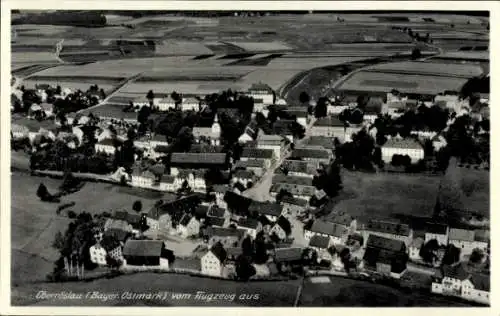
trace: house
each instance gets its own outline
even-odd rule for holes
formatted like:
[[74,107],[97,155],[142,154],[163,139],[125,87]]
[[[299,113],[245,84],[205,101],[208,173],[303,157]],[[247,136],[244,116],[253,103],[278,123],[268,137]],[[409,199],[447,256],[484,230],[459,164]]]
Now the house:
[[296,120],[280,119],[273,123],[272,128],[271,134],[274,135],[279,135],[286,138],[289,142],[293,143],[294,139],[294,125],[296,124]]
[[342,121],[336,116],[327,116],[329,117],[320,118],[315,121],[311,129],[311,136],[326,136],[334,138],[338,138],[339,142],[350,142],[352,133],[357,133],[362,127],[359,125],[351,125]]
[[286,108],[283,112],[287,114],[290,117],[295,118],[296,122],[305,128],[309,127],[308,126],[309,120],[308,111],[307,107],[304,107],[300,106],[298,107],[292,107]]
[[332,245],[331,241],[332,240],[328,237],[317,235],[313,235],[309,241],[309,247],[317,252],[319,261],[320,260],[330,260],[331,262],[332,257],[328,250],[328,248]]
[[212,246],[206,254],[201,257],[201,273],[207,275],[211,276],[220,277],[223,275],[223,270],[227,254],[223,246],[219,241]]
[[230,188],[226,185],[222,185],[218,184],[220,185],[213,185],[212,187],[213,193],[215,196],[215,204],[221,208],[226,209],[227,209],[227,204],[225,200],[224,199],[226,193],[229,189]]
[[331,212],[325,219],[325,221],[340,225],[349,230],[349,233],[353,233],[357,231],[357,222],[356,218],[345,212]]
[[251,85],[246,94],[248,96],[253,98],[254,99],[254,103],[268,105],[274,104],[275,100],[275,94],[273,90],[269,85],[262,83],[257,83]]
[[292,233],[292,229],[290,221],[283,216],[280,216],[269,232],[270,235],[275,235],[277,236],[279,240],[283,240],[287,239],[290,234]]
[[128,213],[124,216],[119,215],[124,213],[122,212],[115,212],[114,216],[110,218],[106,219],[106,220],[104,224],[104,229],[105,233],[108,230],[112,229],[116,229],[121,230],[125,232],[129,232],[129,233],[133,231],[133,227],[132,226],[128,221]]
[[435,151],[437,152],[443,148],[447,146],[447,142],[443,135],[437,135],[432,138],[432,145]]
[[116,140],[109,138],[107,138],[102,140],[95,144],[95,151],[99,153],[100,152],[106,153],[106,154],[110,155],[114,155],[116,150],[116,146],[117,144]]
[[159,99],[156,105],[157,106],[159,111],[167,111],[171,109],[175,109],[176,105],[177,102],[170,96],[167,96],[167,97]]
[[18,139],[27,138],[29,134],[29,129],[25,126],[13,123],[11,125],[11,134],[13,139]]
[[462,258],[471,254],[474,249],[477,248],[487,252],[489,243],[489,239],[483,231],[477,231],[462,229],[450,228],[449,233],[449,243],[460,249],[460,254]]
[[121,239],[117,239],[116,236],[108,234],[104,234],[106,235],[103,235],[102,239],[99,243],[102,248],[104,248],[104,249],[109,257],[119,262],[123,262],[124,259],[122,251],[122,246]]
[[283,206],[279,204],[271,202],[262,202],[254,200],[251,200],[251,202],[248,208],[249,213],[252,214],[257,214],[264,215],[267,219],[268,217],[269,221],[274,222],[278,219],[278,217],[282,215],[283,211]]
[[281,199],[281,203],[283,206],[283,213],[292,216],[296,216],[302,212],[306,209],[308,204],[307,200],[301,199],[299,199],[286,195]]
[[277,184],[281,183],[294,185],[299,186],[304,186],[308,187],[313,186],[313,178],[307,177],[279,174],[275,174],[272,179],[272,184]]
[[279,266],[284,267],[282,266],[295,267],[303,267],[302,253],[303,255],[303,248],[293,247],[295,248],[277,248],[273,251],[272,257],[275,263]]
[[274,155],[278,160],[283,155],[286,149],[289,142],[286,139],[279,135],[269,135],[259,134],[256,139],[257,145],[256,147],[259,149],[271,149],[274,151]]
[[186,238],[192,236],[196,236],[199,234],[200,228],[201,225],[199,220],[198,220],[193,216],[189,214],[185,213],[181,219],[178,226],[177,225],[177,230],[180,236],[184,238]]
[[241,161],[245,161],[249,160],[258,159],[264,160],[265,164],[270,166],[276,159],[276,158],[274,150],[270,149],[262,149],[249,147],[245,147],[242,152],[240,159]]
[[217,168],[223,170],[227,170],[229,166],[228,156],[227,153],[186,153],[176,152],[171,154],[170,164],[171,170],[171,175],[175,176],[179,173],[179,169],[204,169]]
[[127,240],[123,249],[123,254],[125,261],[124,265],[129,266],[150,266],[163,268],[168,270],[169,264],[168,260],[166,257],[167,254],[164,242],[160,240]]
[[147,188],[151,188],[156,180],[156,175],[152,172],[148,170],[141,170],[141,168],[137,167],[135,168],[133,168],[133,169],[131,177],[131,185],[136,187]]
[[182,111],[199,111],[200,105],[200,101],[197,99],[193,97],[187,97],[189,98],[184,98],[182,99],[181,108]]
[[408,248],[409,258],[411,260],[421,260],[420,254],[420,250],[422,246],[423,246],[425,242],[423,238],[419,237],[413,239]]
[[428,128],[425,128],[421,129],[412,130],[409,135],[413,135],[416,136],[420,139],[422,140],[433,139],[436,135],[437,137],[437,133]]
[[304,238],[309,241],[313,236],[317,235],[327,237],[331,239],[332,244],[343,244],[347,241],[348,235],[348,230],[344,227],[340,225],[324,221],[320,219],[316,219],[309,228],[304,227]]
[[163,201],[152,207],[147,214],[147,223],[151,229],[157,230],[160,234],[167,234],[171,232],[173,227],[176,227],[186,212],[187,213],[193,213],[197,207],[201,202],[201,200],[199,196],[195,194],[191,194],[191,195],[171,201]]
[[235,247],[240,246],[240,242],[245,235],[246,231],[242,229],[229,228],[215,227],[207,227],[203,233],[204,236],[209,246],[213,245],[219,242],[225,247]]
[[234,164],[233,169],[234,170],[247,170],[253,172],[254,176],[260,177],[262,176],[266,168],[265,160],[257,159],[248,159],[250,160],[242,161],[238,161]]
[[[134,107],[138,107],[140,108],[144,106],[150,106],[151,101],[147,98],[144,96],[143,96],[135,98],[132,102]],[[154,105],[154,101],[153,99],[153,103]]]
[[331,150],[328,150],[321,147],[298,147],[293,150],[290,158],[305,161],[309,161],[318,164],[328,164],[333,157],[333,154]]
[[229,223],[229,218],[210,217],[207,217],[205,220],[205,225],[208,227],[218,227],[223,228],[228,227]]
[[218,146],[220,145],[221,132],[221,128],[219,123],[217,114],[215,114],[214,120],[212,126],[208,127],[203,127],[197,126],[193,127],[192,132],[194,138],[198,143],[202,140],[207,140],[211,145]]
[[180,187],[179,187],[175,177],[170,175],[164,174],[160,176],[159,183],[159,190],[164,191],[172,192],[176,192]]
[[244,131],[242,135],[241,134],[238,140],[239,143],[246,143],[255,140],[260,133],[259,132],[258,124],[255,120],[251,120],[247,126],[246,126]]
[[276,198],[277,194],[282,190],[289,192],[294,198],[301,199],[308,201],[311,197],[315,195],[316,189],[314,186],[301,185],[285,183],[273,183],[270,189],[270,195],[274,198]]
[[256,219],[246,217],[248,218],[242,218],[238,221],[237,226],[238,229],[242,229],[246,231],[247,235],[251,236],[254,240],[255,239],[258,232],[262,230],[262,224]]
[[168,143],[165,136],[153,133],[153,134],[143,136],[134,141],[134,146],[146,150],[154,150],[159,146],[168,146]]
[[399,223],[379,220],[368,220],[367,224],[364,224],[360,227],[362,231],[365,240],[367,241],[370,235],[374,235],[383,237],[403,241],[407,247],[411,243],[413,236],[413,232],[408,225]]
[[100,243],[97,243],[89,248],[90,258],[91,262],[92,262],[98,265],[103,266],[107,265],[107,251],[102,247]]
[[310,161],[292,160],[284,160],[279,169],[279,170],[287,175],[293,176],[314,178],[313,177],[316,175],[318,167],[319,167],[317,163]]
[[204,192],[206,189],[206,184],[205,175],[206,171],[203,169],[176,169],[177,174],[175,176],[175,188],[181,188],[187,181],[188,186],[197,192]]
[[411,158],[411,163],[416,163],[424,158],[424,150],[421,144],[415,140],[408,138],[402,139],[395,137],[390,139],[383,145],[381,149],[382,155],[382,160],[386,163],[391,163],[392,159],[394,155],[407,155]]
[[448,226],[444,224],[434,223],[428,223],[426,224],[425,235],[425,240],[424,238],[425,243],[433,239],[437,240],[439,245],[446,246],[448,245],[449,232],[449,228]]
[[368,238],[365,253],[363,257],[363,266],[366,270],[375,271],[381,274],[395,278],[399,278],[406,272],[408,255],[406,253],[406,247],[403,241],[393,239],[374,235],[370,235]]
[[328,104],[327,107],[327,115],[338,115],[344,111],[350,108],[350,106],[346,105],[342,105]]
[[242,184],[246,187],[251,183],[253,184],[257,179],[257,178],[253,172],[249,170],[237,170],[233,172],[233,173],[231,181],[233,184],[238,182]]
[[103,238],[107,236],[109,236],[117,240],[122,244],[124,244],[125,243],[127,239],[128,239],[133,236],[132,235],[130,231],[125,231],[120,229],[112,228],[108,228],[103,234]]
[[329,150],[334,150],[335,148],[334,138],[326,136],[310,136],[307,140],[305,144],[307,146],[315,146],[322,147]]
[[457,296],[467,300],[473,301],[484,304],[490,304],[490,276],[477,273],[473,273],[466,270],[465,264],[461,263],[451,266],[447,265],[443,266],[441,273],[437,275],[431,286],[431,292],[444,295]]

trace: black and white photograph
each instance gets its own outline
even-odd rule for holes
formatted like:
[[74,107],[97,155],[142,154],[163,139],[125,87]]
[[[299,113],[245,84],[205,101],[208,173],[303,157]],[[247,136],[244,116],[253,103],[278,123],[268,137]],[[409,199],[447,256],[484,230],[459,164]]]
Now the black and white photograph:
[[10,209],[2,236],[10,254],[10,306],[21,307],[491,307],[490,169],[490,11],[484,6],[449,10],[407,10],[401,1],[399,10],[336,10],[335,3],[322,9],[282,5],[278,10],[254,3],[255,9],[227,10],[221,2],[212,9],[177,9],[156,4],[156,9],[120,6],[119,1],[110,9],[93,8],[23,9],[10,2],[10,75],[3,69],[2,81],[9,81],[10,111],[2,109],[3,127],[10,125],[10,174],[2,174],[2,182],[10,177]]

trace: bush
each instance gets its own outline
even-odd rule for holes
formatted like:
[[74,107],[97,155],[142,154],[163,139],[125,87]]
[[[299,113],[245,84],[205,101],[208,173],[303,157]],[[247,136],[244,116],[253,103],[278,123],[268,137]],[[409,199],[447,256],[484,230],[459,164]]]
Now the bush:
[[76,218],[77,215],[74,211],[70,210],[67,214],[70,219],[72,219]]

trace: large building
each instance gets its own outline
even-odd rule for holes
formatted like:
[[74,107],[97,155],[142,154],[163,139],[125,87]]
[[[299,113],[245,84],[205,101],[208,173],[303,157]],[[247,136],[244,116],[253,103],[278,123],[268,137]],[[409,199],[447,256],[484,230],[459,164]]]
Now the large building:
[[266,84],[260,83],[256,83],[258,84],[254,84],[248,89],[247,96],[248,96],[253,98],[255,104],[260,104],[269,105],[274,104],[275,100],[275,94],[271,87]]
[[338,138],[340,142],[347,142],[351,141],[353,133],[357,133],[362,127],[361,125],[353,125],[347,124],[335,116],[329,116],[327,117],[321,118],[315,121],[312,127],[311,132],[311,136],[326,136],[334,138]]
[[396,137],[390,139],[383,145],[381,149],[382,155],[382,160],[386,163],[391,163],[394,155],[400,155],[404,156],[407,155],[411,158],[411,163],[416,163],[424,158],[424,150],[421,144],[417,141],[409,138],[405,139],[400,139]]

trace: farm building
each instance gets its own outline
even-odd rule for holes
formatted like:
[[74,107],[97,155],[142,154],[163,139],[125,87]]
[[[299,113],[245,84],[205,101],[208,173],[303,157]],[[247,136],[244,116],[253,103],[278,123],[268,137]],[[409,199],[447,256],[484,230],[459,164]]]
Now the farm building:
[[271,185],[270,191],[270,195],[274,198],[276,198],[277,194],[282,190],[289,192],[294,198],[301,199],[308,201],[311,197],[315,195],[316,189],[314,186],[297,185],[293,184],[283,183],[276,183]]
[[319,164],[311,161],[292,160],[284,160],[279,169],[283,173],[287,175],[293,176],[306,177],[313,178],[317,171]]
[[300,146],[302,147],[297,147],[293,150],[291,155],[291,159],[301,159],[299,160],[317,164],[328,164],[333,157],[333,152],[322,147],[316,146]]
[[332,244],[344,244],[347,240],[348,235],[348,231],[345,227],[329,222],[324,221],[317,218],[312,224],[312,226],[308,228],[304,227],[304,239],[309,240],[314,236],[318,235],[330,238]]
[[180,169],[195,169],[214,168],[218,168],[222,170],[228,169],[229,165],[228,157],[227,153],[172,153],[170,161],[171,173],[173,176],[177,175]]
[[261,83],[256,83],[258,84],[254,84],[249,88],[246,95],[253,98],[255,103],[257,104],[261,104],[268,105],[274,104],[275,100],[275,94],[271,87],[265,84]]
[[128,240],[125,244],[123,251],[123,255],[125,259],[125,265],[140,266],[158,266],[162,268],[168,268],[169,264],[166,258],[166,250],[164,242],[159,240]]
[[278,135],[270,135],[258,134],[256,142],[257,142],[257,146],[255,146],[259,149],[272,149],[276,158],[276,159],[280,159],[286,149],[288,144],[289,144],[289,141],[283,137]]
[[257,148],[245,147],[240,157],[240,160],[243,161],[258,159],[260,159],[264,160],[266,165],[271,165],[272,162],[276,159],[274,150],[270,149],[261,149]]
[[362,224],[358,229],[362,232],[364,236],[364,240],[368,240],[369,236],[374,235],[401,241],[408,245],[412,240],[413,236],[413,232],[408,225],[404,224],[386,221],[376,220],[368,220],[366,224]]
[[155,103],[155,106],[157,106],[159,111],[167,111],[171,109],[175,109],[177,103],[171,96],[167,96],[167,97],[159,99],[156,105]]
[[351,125],[347,124],[339,119],[335,116],[328,116],[330,117],[321,118],[315,121],[311,129],[311,136],[325,136],[334,138],[338,138],[340,142],[349,142],[353,133],[357,133],[362,127],[358,125]]
[[223,270],[227,256],[227,253],[223,246],[219,241],[212,246],[206,254],[201,257],[201,270],[202,274],[219,277],[223,276]]
[[233,169],[236,170],[240,169],[241,170],[248,170],[253,172],[257,177],[261,177],[264,172],[264,170],[268,168],[270,166],[266,166],[265,160],[259,159],[248,159],[250,160],[241,161],[241,160],[236,162]]
[[363,257],[363,265],[365,269],[375,271],[394,278],[400,278],[406,271],[407,262],[406,245],[401,241],[374,235],[370,235],[367,241],[366,251]]
[[193,97],[189,97],[187,98],[183,98],[182,100],[181,107],[182,111],[199,111],[200,107],[200,101],[197,99]]
[[487,252],[489,245],[489,232],[482,230],[468,230],[464,229],[450,228],[449,233],[449,243],[461,250],[460,255],[462,258],[471,254],[475,248],[481,249],[481,250]]

